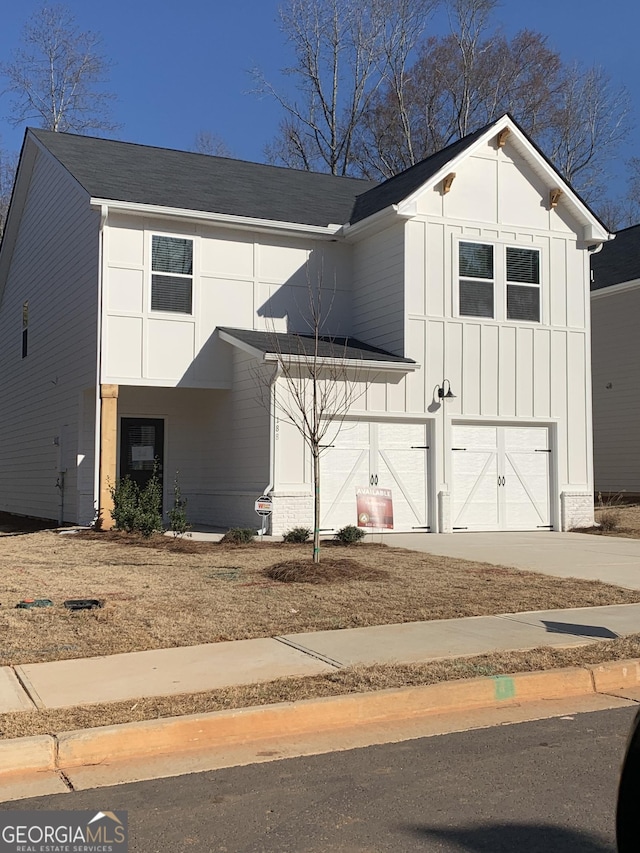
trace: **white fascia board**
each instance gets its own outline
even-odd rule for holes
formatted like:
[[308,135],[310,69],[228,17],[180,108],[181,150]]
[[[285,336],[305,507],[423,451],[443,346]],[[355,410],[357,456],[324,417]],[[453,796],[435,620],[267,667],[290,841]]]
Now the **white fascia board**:
[[[374,370],[378,372],[412,372],[420,369],[421,365],[416,362],[412,363],[349,359],[318,357],[317,362],[320,367],[340,367],[345,369]],[[266,352],[264,356],[264,362],[307,365],[313,356],[307,357],[303,356]]]
[[611,296],[640,288],[640,279],[636,279],[605,287],[603,287],[591,292],[591,299],[596,300],[604,297]]
[[393,204],[352,225],[348,224],[342,227],[342,236],[346,238],[353,237],[359,235],[363,232],[376,228],[380,228],[385,226],[389,220],[389,222],[397,217],[399,213],[398,205]]
[[258,360],[263,360],[264,354],[262,350],[255,348],[234,336],[222,331],[218,328],[217,332],[218,336],[221,340],[230,344],[246,352]]
[[200,222],[207,222],[221,226],[237,229],[266,231],[274,233],[302,234],[320,239],[325,238],[334,238],[343,226],[339,225],[317,226],[296,223],[262,219],[178,208],[173,208],[157,205],[151,205],[97,198],[91,198],[91,204],[97,207],[108,206],[109,210],[116,212],[139,214],[152,217],[169,218],[179,218],[185,220]]
[[431,189],[462,162],[504,129],[508,129],[524,151],[527,158],[533,161],[547,179],[550,187],[560,187],[563,191],[563,202],[574,209],[583,225],[584,232],[581,238],[590,243],[601,243],[613,239],[611,235],[555,169],[538,152],[528,139],[512,121],[505,115],[493,125],[471,145],[449,161],[433,176],[398,205],[398,214],[409,218],[416,213],[416,199],[427,189]]

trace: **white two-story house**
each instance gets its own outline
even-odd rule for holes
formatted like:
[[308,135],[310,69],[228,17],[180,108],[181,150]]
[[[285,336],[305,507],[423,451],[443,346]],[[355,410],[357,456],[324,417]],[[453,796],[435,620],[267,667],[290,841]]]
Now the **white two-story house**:
[[322,529],[331,530],[356,521],[356,489],[371,486],[392,491],[394,529],[445,532],[461,530],[565,529],[591,523],[593,502],[589,297],[589,254],[611,235],[509,116],[504,117],[382,184],[94,138],[27,130],[0,255],[0,510],[70,522],[110,521],[109,485],[128,474],[143,484],[155,462],[163,479],[165,512],[170,506],[176,474],[193,523],[218,527],[258,525],[253,502],[266,491],[273,498],[272,532],[312,522],[312,474],[308,448],[272,402],[282,390],[277,354],[297,351],[309,330],[304,316],[309,284],[326,291],[325,344],[339,343],[343,364],[357,372],[362,386],[340,428],[333,431],[322,456]]

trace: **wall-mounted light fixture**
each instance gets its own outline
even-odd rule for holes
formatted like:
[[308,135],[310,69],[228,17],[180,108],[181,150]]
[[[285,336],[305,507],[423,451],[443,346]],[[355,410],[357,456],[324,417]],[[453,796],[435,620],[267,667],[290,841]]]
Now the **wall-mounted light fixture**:
[[440,400],[449,400],[453,399],[457,396],[452,392],[449,380],[448,379],[444,379],[441,386],[437,386],[437,395]]

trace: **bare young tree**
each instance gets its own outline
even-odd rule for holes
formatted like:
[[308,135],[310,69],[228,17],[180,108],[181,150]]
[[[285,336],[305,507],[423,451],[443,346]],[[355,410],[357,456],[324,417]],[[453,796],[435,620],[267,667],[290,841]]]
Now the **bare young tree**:
[[323,290],[321,276],[317,284],[308,278],[307,295],[308,302],[303,311],[307,328],[306,332],[285,334],[269,331],[269,345],[275,359],[275,372],[271,378],[263,372],[256,372],[255,376],[264,406],[296,429],[309,450],[311,456],[314,504],[313,542],[313,562],[320,562],[321,478],[320,460],[323,453],[339,434],[345,419],[355,404],[366,392],[375,377],[369,375],[360,360],[354,360],[349,350],[349,338],[327,334],[324,330],[331,312],[335,291]]
[[232,157],[231,151],[223,138],[217,134],[209,130],[200,129],[196,134],[193,147],[194,152],[212,156],[227,157]]
[[292,167],[325,171],[338,175],[350,174],[354,165],[354,135],[382,80],[389,78],[395,84],[400,80],[409,55],[419,40],[435,0],[376,0],[365,4],[360,0],[287,0],[280,10],[282,29],[295,54],[296,64],[283,70],[285,75],[294,81],[296,94],[289,97],[255,71],[259,93],[272,95],[285,112],[279,136],[266,150],[270,159]]
[[37,122],[38,126],[51,130],[87,133],[94,131],[109,132],[118,128],[111,119],[111,107],[114,96],[103,88],[111,65],[100,51],[101,39],[96,33],[79,29],[70,10],[64,6],[45,4],[37,10],[24,27],[21,45],[14,51],[12,60],[2,66],[2,72],[7,81],[6,91],[13,94],[10,120],[14,126],[27,122]]

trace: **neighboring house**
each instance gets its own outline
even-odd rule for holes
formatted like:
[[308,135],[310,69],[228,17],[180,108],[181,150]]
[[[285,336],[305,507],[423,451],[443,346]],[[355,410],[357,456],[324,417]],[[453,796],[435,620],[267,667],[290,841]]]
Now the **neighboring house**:
[[392,490],[395,530],[457,530],[566,529],[593,521],[589,302],[589,253],[611,235],[508,115],[382,184],[35,129],[27,131],[0,257],[0,510],[87,524],[99,514],[109,524],[109,484],[128,473],[143,483],[157,458],[163,478],[165,512],[170,507],[176,471],[192,523],[221,527],[259,524],[253,503],[266,490],[273,496],[272,532],[312,522],[312,468],[300,435],[280,417],[256,376],[283,393],[275,368],[278,352],[295,351],[308,327],[303,316],[308,284],[320,284],[332,305],[324,334],[347,337],[341,357],[360,376],[362,392],[322,456],[322,529],[356,523],[355,488],[370,486]]
[[592,318],[592,355],[595,489],[605,493],[625,492],[629,495],[640,495],[640,454],[637,449],[640,432],[640,406],[638,392],[640,369],[640,336],[638,330],[638,319],[640,315],[640,224],[618,232],[614,241],[592,256],[591,310]]

